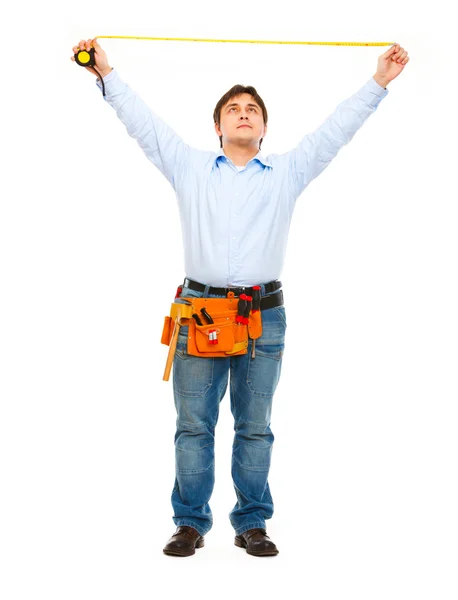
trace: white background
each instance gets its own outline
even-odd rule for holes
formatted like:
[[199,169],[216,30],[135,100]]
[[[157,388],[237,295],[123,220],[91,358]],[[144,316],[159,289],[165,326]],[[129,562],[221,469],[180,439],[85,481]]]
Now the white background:
[[[1,596],[6,600],[44,597],[50,599],[253,598],[300,597],[321,600],[349,597],[353,600],[457,599],[457,519],[457,279],[456,92],[456,67],[446,31],[452,20],[441,3],[283,2],[207,2],[47,4],[18,11],[16,20],[4,26],[3,117],[3,167],[0,215],[0,442]],[[175,414],[172,383],[162,380],[168,348],[160,343],[163,322],[185,273],[178,209],[173,189],[127,132],[95,84],[95,77],[70,60],[75,43],[99,35],[123,35],[271,40],[400,42],[411,58],[403,73],[388,86],[389,94],[348,145],[298,199],[289,236],[283,283],[288,326],[282,374],[273,403],[272,428],[275,440],[269,480],[276,510],[266,529],[281,552],[276,558],[258,559],[235,547],[228,515],[236,500],[230,473],[233,424],[228,393],[222,402],[216,434],[216,482],[211,504],[215,522],[204,548],[188,559],[164,556],[161,549],[175,530],[170,499],[174,478]],[[145,102],[195,148],[219,150],[211,116],[218,99],[234,84],[254,85],[267,105],[270,127],[262,146],[264,155],[290,150],[375,73],[378,56],[390,47],[291,46],[100,39],[110,63]]]

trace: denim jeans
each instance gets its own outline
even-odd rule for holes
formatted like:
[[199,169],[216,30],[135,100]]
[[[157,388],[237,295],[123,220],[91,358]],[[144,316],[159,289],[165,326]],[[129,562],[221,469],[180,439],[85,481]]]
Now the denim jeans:
[[[253,527],[265,527],[265,521],[272,517],[274,506],[268,482],[268,477],[274,436],[270,427],[273,396],[279,380],[285,344],[286,320],[285,309],[284,305],[262,310],[262,335],[255,341],[255,359],[251,358],[252,342],[250,338],[247,354],[229,357],[198,357],[187,354],[188,325],[180,327],[173,367],[173,391],[177,415],[175,439],[175,481],[171,497],[174,514],[173,519],[176,526],[185,525],[193,527],[203,536],[212,528],[213,516],[209,503],[215,483],[215,469],[214,436],[219,413],[219,405],[226,392],[230,374],[230,398],[235,434],[233,442],[231,471],[237,502],[228,516],[237,536]],[[208,294],[208,285],[202,293],[183,287],[180,297],[226,297]],[[261,295],[266,295],[262,285]],[[173,302],[180,302],[180,298],[175,298]]]

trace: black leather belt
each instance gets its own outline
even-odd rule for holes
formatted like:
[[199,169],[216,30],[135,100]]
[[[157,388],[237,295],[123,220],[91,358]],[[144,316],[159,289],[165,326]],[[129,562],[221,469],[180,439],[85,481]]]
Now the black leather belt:
[[[261,297],[260,309],[263,310],[276,306],[280,306],[284,304],[283,291],[281,290],[276,293],[271,293],[283,287],[281,281],[277,280],[264,284],[265,292],[270,295]],[[244,293],[248,295],[252,295],[252,287],[248,286],[246,287],[235,287],[231,288],[209,287],[208,294],[213,294],[227,297],[228,292],[234,292],[234,296],[237,297]],[[193,290],[204,292],[206,285],[196,281],[185,278],[183,284],[183,286]]]

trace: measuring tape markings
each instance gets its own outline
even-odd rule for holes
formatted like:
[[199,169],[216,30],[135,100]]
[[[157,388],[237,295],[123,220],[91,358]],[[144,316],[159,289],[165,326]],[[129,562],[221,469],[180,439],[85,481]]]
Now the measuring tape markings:
[[[134,39],[145,40],[170,41],[210,42],[235,43],[270,44],[295,45],[317,45],[340,46],[387,46],[394,45],[396,42],[329,42],[307,41],[284,41],[262,40],[232,40],[212,39],[190,38],[147,37],[139,36],[97,36],[93,39],[105,38],[106,39]],[[85,50],[79,50],[75,55],[75,60],[80,66],[89,67],[95,67],[95,49],[91,48],[89,51]],[[103,79],[99,74],[103,87],[103,94],[105,97],[105,91]]]
[[[329,42],[307,41],[284,41],[262,40],[230,40],[214,39],[192,38],[179,38],[157,37],[127,36],[97,36],[93,39],[105,38],[106,39],[136,39],[145,40],[168,41],[181,41],[202,42],[243,43],[266,44],[301,45],[319,45],[342,46],[382,46],[393,45],[395,42]],[[85,50],[80,50],[75,56],[76,62],[83,66],[92,66],[95,64],[94,55],[94,50],[92,47],[89,51]]]

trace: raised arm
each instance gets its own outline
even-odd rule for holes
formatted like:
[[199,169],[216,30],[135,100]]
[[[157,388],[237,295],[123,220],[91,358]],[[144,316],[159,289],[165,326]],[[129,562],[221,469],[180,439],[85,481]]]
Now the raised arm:
[[118,117],[125,125],[129,135],[136,140],[148,159],[153,163],[168,180],[175,190],[177,180],[184,171],[189,155],[189,146],[185,144],[179,135],[146,105],[144,101],[121,78],[115,69],[109,66],[106,54],[98,43],[96,39],[80,40],[80,44],[72,48],[75,54],[79,49],[89,50],[92,46],[95,51],[95,63],[97,70],[89,66],[85,69],[97,76],[96,84],[101,91],[103,90],[102,82],[97,75],[98,71],[102,77],[105,88],[105,101],[113,107]]
[[385,86],[402,72],[409,59],[406,52],[396,43],[386,52],[379,57],[376,74],[354,95],[340,103],[332,114],[313,133],[306,135],[294,149],[286,154],[288,172],[297,198],[310,182],[320,174],[330,163],[344,145],[348,144],[370,115],[374,113],[382,99],[389,93]]
[[287,154],[289,176],[297,198],[313,179],[317,177],[330,163],[344,145],[348,144],[367,119],[376,109],[380,101],[388,94],[387,90],[382,88],[372,77],[357,93],[340,103],[331,115],[327,117],[323,124],[313,132],[305,136],[294,149]]
[[[178,178],[185,171],[188,155],[189,147],[174,130],[149,108],[141,98],[121,78],[114,68],[103,78],[105,86],[106,95],[104,99],[114,108],[118,117],[125,125],[129,135],[136,140],[146,156],[160,171],[168,180],[174,189]],[[95,84],[102,90],[102,83],[98,77]]]

